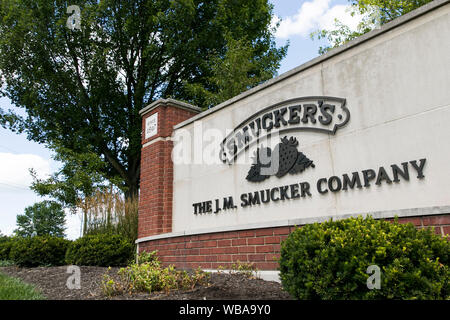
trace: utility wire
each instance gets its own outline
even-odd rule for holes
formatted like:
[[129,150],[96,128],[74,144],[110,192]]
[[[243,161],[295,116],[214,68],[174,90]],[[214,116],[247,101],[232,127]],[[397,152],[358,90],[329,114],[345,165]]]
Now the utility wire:
[[0,181],[0,185],[1,185],[12,188],[23,190],[31,190],[28,188],[26,188],[22,186],[9,183],[1,182]]

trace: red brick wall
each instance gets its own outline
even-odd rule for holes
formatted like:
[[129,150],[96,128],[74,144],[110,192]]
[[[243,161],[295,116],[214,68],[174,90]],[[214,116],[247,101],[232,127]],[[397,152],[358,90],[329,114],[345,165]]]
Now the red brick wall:
[[[195,112],[183,109],[178,107],[165,104],[161,104],[151,111],[143,116],[142,123],[142,145],[153,141],[158,138],[164,139],[152,143],[141,150],[140,187],[138,229],[138,238],[164,233],[172,232],[172,206],[173,184],[173,164],[171,158],[171,154],[173,147],[173,142],[166,138],[171,137],[173,130],[173,126],[195,115]],[[157,134],[145,140],[145,119],[157,112],[158,114],[158,129]]]
[[[198,113],[188,110],[173,106],[167,105],[160,105],[142,117],[142,126],[143,130],[142,135],[142,145],[155,139],[159,137],[165,138],[171,136],[173,132],[173,126],[186,120],[192,117]],[[158,130],[157,134],[145,140],[145,120],[149,117],[155,113],[158,113]]]
[[141,176],[138,227],[138,233],[139,237],[143,237],[163,233],[171,232],[172,228],[172,183],[168,183],[167,179],[172,179],[173,173],[173,165],[170,158],[172,149],[172,141],[158,141],[141,150]]
[[[217,269],[220,265],[226,269],[237,261],[252,263],[260,270],[276,270],[278,266],[276,260],[280,255],[280,244],[295,227],[276,227],[269,228],[239,231],[224,232],[185,236],[154,240],[140,243],[139,252],[158,250],[158,255],[165,264],[172,264],[179,268],[190,268]],[[445,215],[425,216],[405,218],[399,218],[400,223],[412,222],[418,228],[435,226],[435,233],[442,235],[450,234],[450,214]]]
[[[423,216],[411,217],[399,218],[399,223],[410,223],[414,224],[417,228],[421,228],[434,227],[435,229],[435,233],[444,236],[450,234],[450,214],[445,214],[441,215],[437,215]],[[384,219],[389,221],[393,221],[395,219]]]

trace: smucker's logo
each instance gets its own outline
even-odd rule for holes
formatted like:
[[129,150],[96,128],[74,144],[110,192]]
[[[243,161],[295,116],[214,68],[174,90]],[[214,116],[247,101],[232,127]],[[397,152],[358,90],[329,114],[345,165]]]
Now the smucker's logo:
[[[244,121],[239,125],[222,141],[221,146],[220,158],[225,163],[232,164],[236,159],[238,155],[247,149],[254,143],[259,144],[259,140],[274,133],[282,134],[286,132],[306,130],[320,132],[334,135],[336,131],[347,124],[350,118],[350,112],[346,106],[346,99],[334,97],[325,97],[315,96],[313,97],[305,97],[293,99],[281,102],[263,109],[259,112],[253,115]],[[284,160],[283,152],[279,153],[280,159],[279,167],[275,175],[282,176],[294,168],[290,164],[294,162],[295,154],[293,150],[297,151],[296,147],[298,143],[295,139],[282,139],[280,144],[275,147],[273,151],[278,148],[279,151],[288,150],[290,155]],[[252,167],[247,178],[250,181],[261,181],[271,175],[257,173],[258,167],[261,169],[265,167],[261,164],[267,165],[268,161],[273,161],[273,159],[265,159],[267,162],[261,162],[257,155],[256,162]],[[263,153],[268,154],[269,150],[262,152],[258,149],[257,154]],[[285,173],[285,167],[291,167]]]

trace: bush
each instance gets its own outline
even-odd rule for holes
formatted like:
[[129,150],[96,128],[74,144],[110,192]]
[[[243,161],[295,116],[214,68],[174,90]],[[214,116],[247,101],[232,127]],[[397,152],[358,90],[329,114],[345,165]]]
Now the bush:
[[127,264],[134,255],[134,246],[127,237],[118,235],[104,234],[99,234],[97,235],[87,235],[74,241],[68,248],[66,256],[66,262],[69,264],[89,266],[122,266]]
[[258,268],[252,263],[240,262],[238,259],[236,262],[231,265],[231,274],[238,274],[243,275],[248,278],[257,278],[258,270]]
[[[375,220],[371,217],[364,218],[360,217],[336,221],[330,221],[320,224],[311,224],[295,230],[282,244],[280,262],[280,276],[284,289],[297,299],[449,299],[449,261],[450,243],[430,230],[418,230],[411,224],[399,224],[397,220],[393,223],[381,220]],[[378,265],[381,272],[381,288],[369,290],[367,286],[367,278],[372,275],[365,272],[370,265]]]
[[13,261],[9,260],[0,260],[0,267],[8,267],[15,266],[15,263]]
[[65,265],[65,257],[66,251],[71,241],[59,237],[41,236],[34,236],[36,237],[23,238],[19,238],[13,241],[9,258],[14,261],[14,263],[21,267],[52,266]]
[[209,278],[209,274],[198,269],[191,274],[185,271],[176,270],[174,266],[163,267],[161,263],[156,256],[154,251],[151,254],[138,256],[138,263],[133,263],[125,268],[121,268],[118,272],[116,277],[113,277],[107,273],[103,276],[103,280],[101,286],[103,293],[108,296],[114,296],[126,292],[130,293],[137,292],[145,292],[150,293],[160,291],[168,292],[172,290],[192,290],[197,284],[206,284]]
[[5,236],[1,236],[0,239],[0,260],[10,260],[10,252],[14,239],[15,238]]

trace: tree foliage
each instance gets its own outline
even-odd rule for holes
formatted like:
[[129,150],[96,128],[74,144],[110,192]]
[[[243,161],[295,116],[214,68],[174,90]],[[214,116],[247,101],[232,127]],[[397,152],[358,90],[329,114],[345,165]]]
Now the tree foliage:
[[[141,129],[140,109],[159,98],[172,98],[187,101],[205,108],[220,102],[273,76],[287,47],[276,48],[270,26],[272,7],[267,0],[246,1],[242,0],[153,0],[81,0],[77,2],[81,9],[81,30],[72,30],[67,27],[67,0],[1,0],[0,5],[0,75],[1,93],[10,98],[15,106],[26,110],[26,116],[21,116],[10,110],[0,110],[0,124],[15,131],[27,133],[28,138],[55,150],[64,162],[63,174],[46,182],[47,186],[71,179],[82,185],[87,179],[76,180],[82,166],[77,167],[81,156],[88,155],[96,167],[99,160],[104,166],[94,168],[101,177],[118,185],[128,195],[136,195],[139,186]],[[240,81],[237,86],[232,81]]]
[[352,16],[359,15],[363,17],[355,30],[352,30],[346,25],[337,19],[335,19],[334,24],[335,29],[331,30],[317,30],[311,34],[311,38],[324,39],[328,41],[329,45],[319,48],[319,54],[323,54],[334,48],[338,47],[364,34],[409,12],[418,8],[427,3],[433,0],[348,0],[351,4],[348,14]]
[[[70,208],[74,211],[83,200],[93,195],[97,192],[107,190],[108,184],[104,181],[108,179],[104,172],[107,167],[105,162],[94,152],[88,149],[82,153],[78,153],[66,148],[60,147],[54,149],[57,151],[54,156],[54,159],[63,163],[63,166],[48,178],[44,179],[37,177],[37,172],[31,169],[30,172],[34,180],[30,188],[42,196],[50,196],[65,206]],[[112,184],[120,185],[121,179],[117,175],[116,179],[112,174],[109,180]]]
[[[186,90],[194,96],[203,99],[205,106],[212,107],[251,88],[272,77],[276,72],[278,65],[271,63],[274,59],[279,60],[285,55],[285,49],[262,57],[255,56],[255,51],[245,38],[236,40],[230,36],[226,36],[226,52],[224,56],[214,55],[209,61],[211,74],[208,78],[208,86],[201,83],[186,83]],[[213,86],[212,90],[208,87]]]
[[21,237],[44,236],[64,237],[65,223],[65,213],[60,204],[56,202],[47,200],[36,203],[32,206],[25,208],[25,213],[22,215],[17,215],[16,222],[18,227],[15,231],[16,235]]

